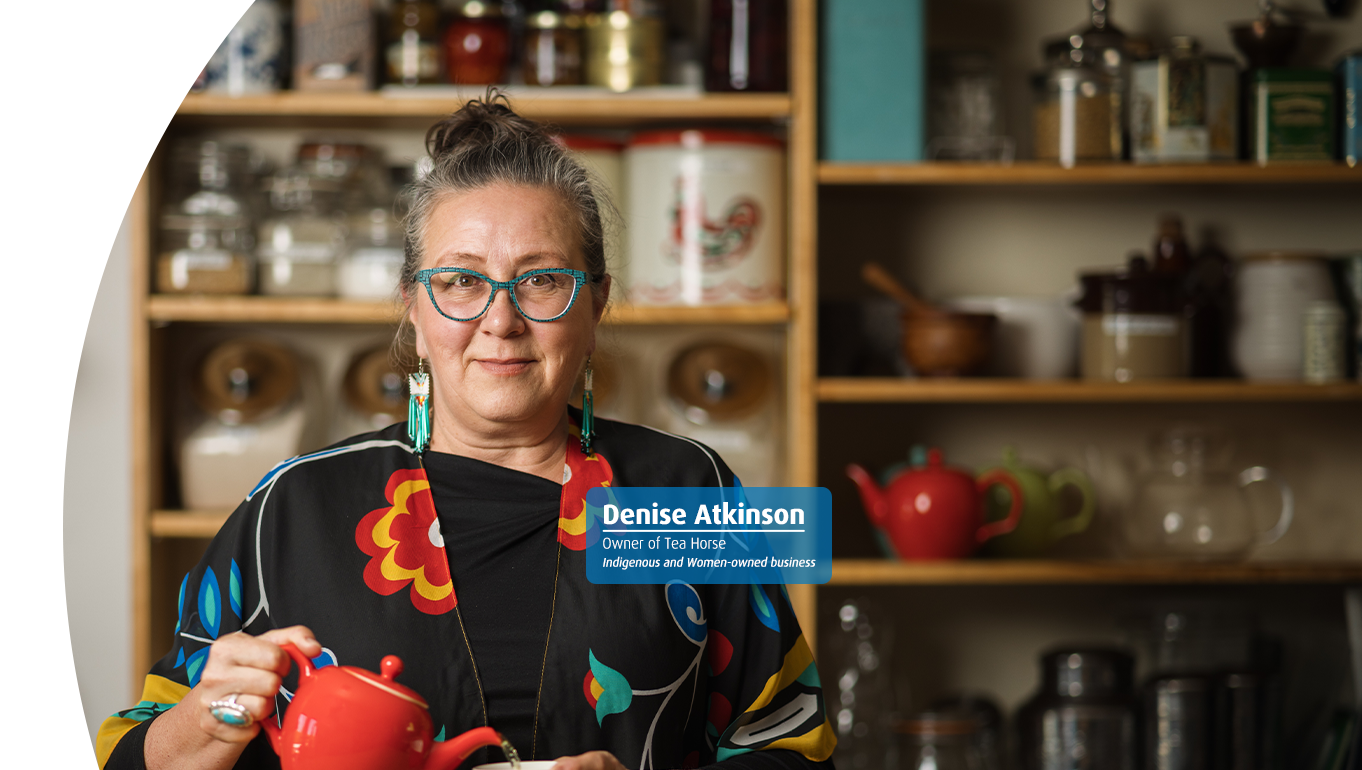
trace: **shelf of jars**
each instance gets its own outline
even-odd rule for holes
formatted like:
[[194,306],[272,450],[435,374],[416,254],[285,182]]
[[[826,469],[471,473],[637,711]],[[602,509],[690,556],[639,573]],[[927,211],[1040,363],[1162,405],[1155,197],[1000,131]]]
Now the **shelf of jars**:
[[1141,165],[1127,163],[1081,164],[1066,168],[1051,162],[1018,162],[1006,165],[987,163],[824,163],[819,164],[817,175],[820,184],[829,185],[1128,185],[1306,184],[1362,182],[1362,169],[1339,163],[1284,163],[1262,166],[1251,163],[1228,163]]
[[[149,320],[157,322],[397,324],[401,317],[401,306],[388,302],[372,302],[338,299],[255,296],[152,295],[146,299],[146,313]],[[787,323],[791,316],[789,305],[781,301],[746,305],[718,306],[647,306],[619,304],[609,307],[603,319],[606,324],[639,326],[656,325],[779,325]]]
[[1350,584],[1362,581],[1362,562],[1237,562],[1231,563],[1152,561],[961,560],[953,561],[900,562],[876,559],[834,559],[830,585],[1033,585],[1134,584],[1159,585],[1224,584]]
[[1249,382],[1238,380],[1149,380],[1124,383],[1075,380],[1030,380],[995,378],[820,378],[816,387],[818,401],[826,403],[1071,403],[1079,402],[1112,403],[1168,402],[1175,403],[1224,402],[1336,402],[1362,401],[1362,383]]
[[[779,121],[792,115],[792,98],[786,93],[709,93],[668,87],[644,88],[617,94],[602,88],[580,87],[509,87],[504,88],[519,113],[534,119],[568,123],[616,124],[660,120],[720,120]],[[177,110],[177,117],[218,121],[223,118],[249,118],[258,125],[258,119],[327,118],[408,118],[421,120],[423,125],[454,110],[466,100],[485,95],[486,87],[435,86],[352,93],[286,92],[235,97],[215,94],[189,94]]]

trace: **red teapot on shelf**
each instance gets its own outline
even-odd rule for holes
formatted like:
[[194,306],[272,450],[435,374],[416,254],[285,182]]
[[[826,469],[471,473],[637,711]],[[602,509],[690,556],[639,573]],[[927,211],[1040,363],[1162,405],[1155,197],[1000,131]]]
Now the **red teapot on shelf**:
[[[1020,486],[1010,473],[998,468],[975,479],[970,472],[944,465],[941,450],[930,449],[926,465],[903,470],[881,488],[867,470],[856,464],[849,465],[845,472],[858,486],[867,515],[873,525],[884,531],[900,558],[907,560],[957,559],[970,556],[987,540],[1013,531],[1019,523],[1024,505]],[[1006,518],[985,524],[984,504],[986,490],[995,485],[1003,485],[1010,492],[1011,504]]]
[[412,690],[394,681],[404,668],[398,656],[388,655],[380,661],[381,675],[354,666],[331,666],[318,668],[292,644],[285,644],[281,647],[299,665],[298,688],[279,727],[272,718],[260,722],[280,760],[283,770],[453,770],[478,748],[495,745],[507,747],[502,736],[490,727],[479,727],[443,742],[435,743],[427,702]]

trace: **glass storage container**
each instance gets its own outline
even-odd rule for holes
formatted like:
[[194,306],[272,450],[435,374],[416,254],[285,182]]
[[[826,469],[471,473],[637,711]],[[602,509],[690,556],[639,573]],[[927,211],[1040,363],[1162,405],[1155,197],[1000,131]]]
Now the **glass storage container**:
[[1035,79],[1034,131],[1035,157],[1039,160],[1058,161],[1061,166],[1070,167],[1081,161],[1112,161],[1120,158],[1119,127],[1111,83],[1099,68],[1061,57],[1053,60],[1048,71]]
[[543,11],[529,16],[526,20],[521,62],[523,79],[527,85],[547,86],[580,85],[583,81],[582,16],[556,13],[552,11]]
[[900,723],[897,729],[905,738],[901,752],[904,762],[899,766],[907,770],[986,770],[975,740],[978,723],[972,716],[963,713],[936,710],[921,712]]
[[254,284],[255,263],[251,253],[251,235],[249,221],[241,216],[165,214],[161,219],[160,236],[160,252],[156,266],[156,290],[163,293],[249,294]]
[[447,27],[444,38],[447,76],[450,82],[457,84],[494,84],[506,82],[505,71],[511,48],[509,27],[499,0],[468,0],[460,5],[456,16]]
[[439,38],[439,8],[429,0],[416,0],[395,3],[392,9],[388,29],[385,56],[388,82],[408,86],[433,84],[441,82],[441,62]]

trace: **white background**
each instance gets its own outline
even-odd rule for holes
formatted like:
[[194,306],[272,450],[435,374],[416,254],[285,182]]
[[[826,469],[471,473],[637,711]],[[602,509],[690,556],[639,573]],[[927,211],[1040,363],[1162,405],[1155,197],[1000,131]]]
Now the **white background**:
[[[0,450],[0,482],[8,500],[0,516],[6,546],[0,564],[0,661],[5,670],[5,697],[0,700],[0,735],[7,767],[88,768],[95,765],[73,666],[63,568],[63,478],[74,383],[97,286],[137,180],[189,84],[248,4],[248,0],[94,2],[78,0],[66,3],[6,3],[0,70],[7,73],[0,133],[0,209],[3,213],[3,277],[0,282],[0,358],[4,363],[0,392],[9,437]],[[132,612],[126,598],[130,572],[83,578],[73,589],[73,607],[94,607],[116,619]],[[106,501],[111,509],[127,510],[126,481],[108,491],[79,482],[86,499]],[[93,373],[119,371],[118,351],[92,350],[85,363]],[[86,450],[81,461],[99,464],[99,452],[123,453],[109,458],[109,465],[126,464],[126,444]],[[127,421],[114,409],[73,415],[80,421]],[[91,378],[92,386],[126,394],[127,383]],[[126,677],[126,655],[108,661],[117,676]],[[127,641],[110,638],[115,651]],[[80,534],[98,537],[97,527]]]

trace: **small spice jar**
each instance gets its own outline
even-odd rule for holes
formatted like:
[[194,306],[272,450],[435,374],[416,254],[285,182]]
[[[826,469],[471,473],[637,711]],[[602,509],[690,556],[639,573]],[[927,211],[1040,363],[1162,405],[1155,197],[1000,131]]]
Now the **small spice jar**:
[[505,82],[505,72],[510,53],[510,30],[501,5],[497,0],[467,0],[459,6],[457,15],[445,31],[444,44],[447,75],[452,84],[493,84]]
[[579,85],[583,82],[582,32],[583,18],[578,15],[557,13],[552,11],[543,11],[531,15],[526,19],[521,62],[524,81],[528,85],[546,86]]
[[636,17],[625,11],[614,11],[607,14],[594,14],[587,17],[585,26],[587,55],[586,83],[605,87],[621,93],[635,87],[660,84],[665,63],[665,37],[663,19],[651,17]]
[[1147,261],[1142,255],[1131,258],[1126,272],[1080,274],[1083,293],[1076,304],[1083,312],[1082,350],[1082,375],[1084,379],[1123,382],[1139,379],[1184,377],[1187,367],[1185,324],[1178,297],[1176,280],[1150,271]]
[[394,4],[389,22],[386,51],[387,82],[408,86],[433,84],[441,81],[439,30],[439,8],[430,0],[410,0]]

